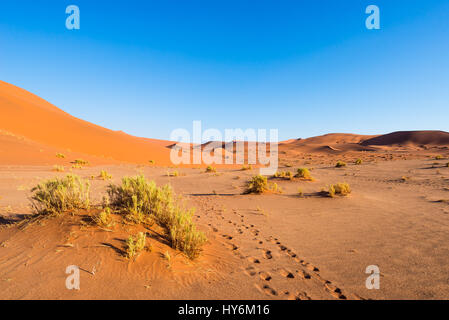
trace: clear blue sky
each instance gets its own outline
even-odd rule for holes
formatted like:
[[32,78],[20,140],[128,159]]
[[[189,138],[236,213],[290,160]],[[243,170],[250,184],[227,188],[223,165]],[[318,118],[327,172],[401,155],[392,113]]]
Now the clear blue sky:
[[[386,133],[397,130],[436,129],[449,131],[449,2],[445,0],[373,0],[369,1],[301,0],[290,1],[218,0],[141,1],[95,0],[1,0],[0,5],[0,79],[29,90],[75,116],[109,128],[140,136],[167,139],[174,128],[190,129],[194,120],[201,120],[205,128],[277,128],[281,139],[307,137],[331,132]],[[65,7],[71,4],[79,5],[81,13],[81,30],[71,32],[65,28]],[[379,5],[381,12],[381,30],[366,30],[365,25],[365,8],[371,4]]]

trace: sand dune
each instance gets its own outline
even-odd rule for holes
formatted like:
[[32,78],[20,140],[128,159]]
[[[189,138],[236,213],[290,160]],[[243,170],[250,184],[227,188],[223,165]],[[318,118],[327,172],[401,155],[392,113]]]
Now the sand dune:
[[[1,110],[0,129],[4,130],[38,143],[65,151],[69,149],[72,151],[98,157],[104,162],[108,159],[112,159],[120,161],[138,163],[146,163],[150,160],[154,160],[160,165],[169,165],[169,150],[163,146],[170,143],[161,141],[135,137],[122,132],[113,131],[73,117],[37,96],[10,84],[0,81],[0,106]],[[24,155],[16,154],[16,158],[24,158]],[[40,157],[36,154],[33,161],[37,161]],[[18,153],[19,150],[12,150]]]
[[428,146],[432,146],[436,145],[440,146],[449,145],[449,133],[442,131],[401,131],[375,137],[370,139],[365,140],[360,144],[367,146],[373,145],[390,146],[397,145]]

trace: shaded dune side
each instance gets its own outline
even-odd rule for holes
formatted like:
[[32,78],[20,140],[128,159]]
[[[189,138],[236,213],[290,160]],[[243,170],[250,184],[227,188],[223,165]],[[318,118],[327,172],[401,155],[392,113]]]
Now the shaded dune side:
[[35,95],[10,84],[0,81],[0,108],[1,112],[0,123],[0,129],[22,136],[37,143],[53,147],[99,157],[106,159],[111,158],[118,161],[138,163],[146,163],[150,160],[155,160],[157,164],[170,165],[169,151],[166,147],[170,142],[135,137],[122,132],[110,130],[74,117]]
[[392,146],[396,145],[415,146],[445,146],[449,145],[449,133],[442,131],[399,131],[365,140],[360,145],[369,146]]

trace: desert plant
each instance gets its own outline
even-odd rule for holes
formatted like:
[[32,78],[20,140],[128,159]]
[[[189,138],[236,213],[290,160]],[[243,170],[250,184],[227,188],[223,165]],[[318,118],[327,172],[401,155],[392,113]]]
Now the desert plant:
[[50,179],[39,184],[31,190],[32,194],[31,199],[32,205],[36,213],[41,214],[58,214],[75,209],[88,209],[90,203],[89,196],[90,183],[75,175],[70,174],[60,180],[60,178]]
[[295,176],[296,178],[300,178],[306,180],[313,180],[313,178],[310,173],[309,169],[305,168],[298,168],[297,170],[297,174]]
[[172,172],[168,171],[167,172],[167,176],[172,177],[177,177],[179,176],[179,172],[176,170]]
[[64,159],[65,157],[65,155],[60,153],[57,153],[56,156],[58,158]]
[[263,176],[259,174],[251,178],[252,179],[248,182],[247,187],[245,193],[249,194],[252,193],[260,194],[268,190],[269,190],[268,184],[267,177]]
[[146,234],[142,232],[140,232],[135,236],[134,237],[130,235],[126,242],[126,253],[128,258],[131,259],[135,259],[145,247],[146,245]]
[[103,228],[108,228],[114,225],[113,220],[111,214],[111,209],[108,207],[105,208],[105,209],[100,212],[96,215],[93,216],[93,221],[99,226]]
[[248,165],[243,165],[241,169],[243,171],[252,170],[252,165],[250,164]]
[[285,179],[292,180],[294,176],[292,172],[290,171],[279,171],[275,173],[273,177],[277,178],[281,178]]
[[85,160],[81,159],[76,159],[72,162],[76,165],[85,166],[89,164],[89,162]]
[[214,173],[216,172],[216,168],[211,166],[208,166],[206,169],[206,173]]
[[133,178],[128,177],[122,178],[122,186],[109,185],[108,190],[111,205],[124,212],[133,217],[137,217],[137,220],[146,219],[154,219],[155,222],[166,229],[173,248],[178,249],[185,253],[191,259],[195,258],[200,252],[202,246],[207,240],[203,233],[196,230],[196,227],[192,220],[194,209],[186,210],[179,202],[176,198],[172,189],[169,185],[161,187],[157,187],[154,181],[148,181],[142,176],[138,176]]
[[155,164],[155,160],[149,160],[149,163],[153,165]]
[[361,160],[360,158],[356,160],[355,163],[357,165],[361,165],[363,163],[362,158]]
[[60,172],[64,172],[65,170],[64,166],[60,166],[56,165],[53,167],[53,171]]
[[336,195],[346,196],[351,193],[351,189],[348,183],[338,183],[336,184],[330,185],[328,188],[328,196],[333,197]]
[[338,161],[336,165],[337,168],[345,167],[346,165],[346,163],[342,161]]
[[302,196],[303,198],[304,194],[301,188],[298,188],[298,194],[301,198]]
[[443,156],[442,155],[438,155],[434,158],[437,160],[439,160],[443,159]]
[[99,177],[100,179],[105,180],[110,180],[112,179],[112,175],[110,175],[107,171],[103,170],[101,170]]

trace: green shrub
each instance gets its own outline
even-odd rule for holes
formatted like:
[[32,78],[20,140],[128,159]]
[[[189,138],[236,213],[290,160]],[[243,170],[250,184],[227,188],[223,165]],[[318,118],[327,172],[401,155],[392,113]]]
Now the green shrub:
[[443,156],[442,155],[438,155],[434,158],[437,160],[439,160],[443,159]]
[[76,165],[83,166],[85,166],[89,164],[89,162],[85,160],[81,159],[77,159],[72,162]]
[[346,196],[351,193],[351,189],[348,183],[337,183],[337,184],[331,185],[329,186],[328,191],[328,196],[333,197],[336,195]]
[[39,184],[31,190],[32,194],[31,199],[32,205],[36,213],[41,214],[58,214],[75,209],[88,209],[90,202],[90,193],[89,195],[90,183],[75,175],[68,175],[64,178],[56,178],[45,181]]
[[176,170],[172,172],[168,171],[167,172],[167,176],[172,177],[177,177],[179,176],[179,172]]
[[281,178],[289,180],[292,180],[294,176],[292,172],[290,171],[279,171],[275,173],[273,177],[277,178]]
[[243,165],[241,170],[243,171],[252,170],[252,165],[250,164],[248,165]]
[[60,153],[57,153],[56,156],[58,158],[64,159],[65,157],[65,155]]
[[345,167],[346,165],[346,163],[342,161],[338,161],[336,165],[337,168]]
[[131,236],[127,239],[126,244],[126,252],[127,256],[129,259],[133,259],[137,258],[141,251],[145,249],[146,243],[146,234],[142,232],[139,232],[135,237]]
[[155,163],[155,161],[153,160],[149,160],[149,163],[152,165],[156,164]]
[[269,190],[268,185],[267,177],[263,176],[259,174],[251,178],[252,179],[248,182],[247,187],[245,193],[249,194],[251,193],[260,194],[268,190]]
[[64,172],[65,170],[64,166],[61,166],[55,165],[53,168],[54,171],[59,172]]
[[93,217],[93,221],[99,226],[104,228],[108,228],[114,225],[111,214],[111,209],[108,207],[107,207],[99,213]]
[[363,163],[362,159],[357,159],[355,162],[356,165],[361,165]]
[[206,173],[214,173],[216,172],[216,168],[211,166],[208,166],[206,169]]
[[108,188],[108,193],[111,205],[123,212],[128,214],[128,217],[137,217],[136,220],[141,220],[152,219],[166,230],[173,248],[181,250],[191,259],[195,258],[200,252],[202,246],[207,240],[203,233],[197,230],[192,218],[195,209],[186,210],[176,198],[172,188],[168,185],[161,187],[157,187],[154,181],[148,181],[142,176],[138,176],[133,178],[127,177],[123,178],[121,186],[111,185]]
[[313,180],[313,178],[310,173],[309,169],[305,168],[301,168],[297,169],[297,174],[294,176],[297,178],[299,178],[307,180]]
[[107,171],[103,170],[101,170],[99,177],[100,179],[105,180],[110,180],[112,179],[112,175],[110,175]]

